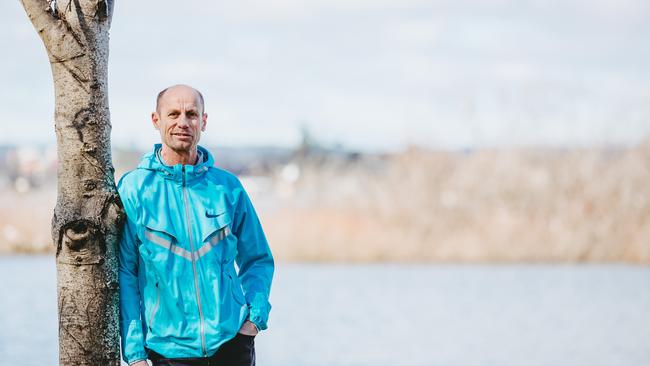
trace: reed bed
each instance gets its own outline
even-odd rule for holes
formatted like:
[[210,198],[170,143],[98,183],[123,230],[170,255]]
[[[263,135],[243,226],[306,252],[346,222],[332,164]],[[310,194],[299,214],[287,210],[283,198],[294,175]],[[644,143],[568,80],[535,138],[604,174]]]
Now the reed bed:
[[293,260],[338,261],[471,262],[609,262],[650,263],[650,143],[627,150],[551,150],[531,149],[485,150],[464,154],[415,149],[375,162],[305,164],[292,196],[263,218],[278,257]]
[[[284,261],[397,262],[604,262],[650,263],[650,142],[629,149],[499,149],[460,153],[411,148],[401,153],[384,156],[363,156],[355,160],[337,159],[303,160],[297,164],[300,175],[288,182],[280,173],[262,178],[266,183],[261,188],[251,192],[276,258]],[[0,192],[0,252],[52,252],[49,227],[56,194],[53,187],[20,195],[10,190]]]

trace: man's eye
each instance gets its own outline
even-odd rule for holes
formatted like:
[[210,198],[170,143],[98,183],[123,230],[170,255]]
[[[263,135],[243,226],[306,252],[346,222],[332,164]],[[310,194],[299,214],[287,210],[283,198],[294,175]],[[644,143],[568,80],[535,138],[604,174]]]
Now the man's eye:
[[172,117],[177,117],[178,115],[178,113],[177,113],[173,112],[175,113],[171,113],[167,116]]

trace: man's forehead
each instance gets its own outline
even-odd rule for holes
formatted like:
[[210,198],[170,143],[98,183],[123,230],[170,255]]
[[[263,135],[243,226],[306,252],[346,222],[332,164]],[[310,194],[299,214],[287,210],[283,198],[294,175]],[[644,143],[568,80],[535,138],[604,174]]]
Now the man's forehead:
[[161,102],[167,104],[182,104],[187,107],[192,106],[196,107],[200,103],[198,94],[195,90],[186,88],[180,89],[171,89],[166,91],[161,98]]
[[202,94],[196,89],[188,85],[182,84],[178,84],[168,87],[159,93],[156,100],[156,111],[158,111],[164,107],[165,109],[172,108],[184,108],[201,109],[202,112],[204,108],[204,100]]

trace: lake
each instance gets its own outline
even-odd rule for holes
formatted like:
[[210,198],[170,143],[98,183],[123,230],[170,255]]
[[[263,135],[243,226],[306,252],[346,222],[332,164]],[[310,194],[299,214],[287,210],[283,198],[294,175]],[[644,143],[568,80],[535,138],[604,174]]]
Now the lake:
[[[339,366],[418,365],[463,366],[606,365],[645,366],[650,364],[650,267],[622,265],[415,265],[391,264],[348,265],[330,264],[278,264],[271,297],[272,309],[268,329],[255,338],[259,366]],[[7,256],[0,259],[0,365],[57,365],[56,279],[53,256]]]

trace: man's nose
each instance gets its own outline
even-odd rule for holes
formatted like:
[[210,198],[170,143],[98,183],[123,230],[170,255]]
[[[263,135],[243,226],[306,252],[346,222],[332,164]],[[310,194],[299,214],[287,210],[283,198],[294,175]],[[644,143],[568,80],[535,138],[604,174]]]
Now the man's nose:
[[188,128],[190,125],[190,119],[185,114],[181,114],[178,122],[178,126],[184,128]]

